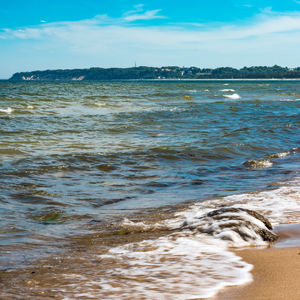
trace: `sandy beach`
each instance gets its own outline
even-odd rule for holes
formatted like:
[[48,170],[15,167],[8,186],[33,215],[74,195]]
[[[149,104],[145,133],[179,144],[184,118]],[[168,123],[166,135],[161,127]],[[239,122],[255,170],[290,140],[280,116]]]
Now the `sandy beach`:
[[289,225],[282,225],[275,228],[280,237],[279,241],[273,246],[267,249],[248,249],[235,252],[242,257],[244,261],[248,262],[254,266],[252,271],[253,281],[249,284],[242,286],[227,288],[218,294],[216,300],[234,299],[239,300],[257,299],[262,300],[269,299],[271,300],[300,299],[300,224],[291,224]]

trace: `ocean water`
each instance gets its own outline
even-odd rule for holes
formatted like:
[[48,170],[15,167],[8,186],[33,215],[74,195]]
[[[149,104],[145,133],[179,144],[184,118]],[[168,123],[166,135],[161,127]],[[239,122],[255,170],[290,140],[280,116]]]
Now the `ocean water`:
[[[59,299],[193,299],[212,296],[225,286],[242,284],[251,281],[251,267],[232,252],[232,248],[267,245],[253,230],[253,226],[247,227],[241,220],[248,221],[259,227],[265,226],[240,212],[238,217],[240,229],[249,235],[245,240],[233,230],[224,228],[224,223],[207,218],[208,212],[224,207],[252,209],[266,216],[273,225],[299,222],[300,186],[300,81],[149,81],[145,82],[23,83],[0,82],[0,268],[3,277],[0,297],[17,297],[21,288],[23,300],[42,294]],[[38,271],[40,277],[28,280],[28,285],[19,280],[25,270],[34,270],[34,275]]]

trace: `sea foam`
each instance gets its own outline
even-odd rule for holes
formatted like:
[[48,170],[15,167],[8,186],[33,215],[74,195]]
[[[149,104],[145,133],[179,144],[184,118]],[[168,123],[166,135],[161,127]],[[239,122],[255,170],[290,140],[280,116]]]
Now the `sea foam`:
[[[121,299],[188,299],[213,297],[218,291],[226,286],[240,285],[252,281],[251,272],[252,267],[231,251],[231,247],[242,247],[254,245],[261,246],[268,246],[259,233],[259,230],[270,230],[264,222],[248,213],[249,209],[256,211],[267,217],[274,224],[299,221],[300,192],[300,178],[295,178],[276,189],[251,193],[239,194],[197,203],[187,209],[176,214],[174,218],[154,223],[136,222],[126,219],[119,225],[131,232],[139,231],[164,230],[171,229],[172,233],[156,239],[150,239],[111,248],[104,254],[98,255],[95,260],[100,259],[101,264],[109,263],[110,267],[97,279],[84,275],[73,288],[75,298],[85,292],[90,298]],[[213,218],[212,211],[217,210],[223,213],[217,213]],[[230,209],[222,211],[224,207],[228,207]]]
[[6,113],[9,114],[10,114],[15,110],[9,107],[6,109],[0,109],[0,112]]
[[240,95],[239,95],[236,93],[235,93],[231,95],[225,95],[224,93],[223,97],[232,99],[236,100],[234,99],[240,99],[241,98]]
[[228,92],[233,92],[236,90],[232,89],[223,89],[219,91]]
[[[110,264],[110,268],[106,268],[98,279],[90,279],[87,274],[75,279],[78,284],[71,286],[75,298],[84,293],[88,298],[123,299],[192,299],[200,297],[212,297],[221,289],[226,286],[243,284],[251,281],[252,277],[250,273],[252,266],[244,262],[236,255],[228,250],[226,242],[207,236],[196,235],[188,231],[173,234],[153,240],[147,240],[137,243],[131,243],[123,246],[112,248],[106,253],[95,258],[101,260],[101,264]],[[66,279],[71,275],[66,274]]]

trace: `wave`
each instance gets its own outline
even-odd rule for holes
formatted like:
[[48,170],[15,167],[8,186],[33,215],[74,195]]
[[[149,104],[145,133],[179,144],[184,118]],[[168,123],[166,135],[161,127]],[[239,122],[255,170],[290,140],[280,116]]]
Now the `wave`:
[[223,97],[232,99],[236,100],[234,99],[240,99],[241,98],[240,95],[239,95],[236,93],[235,93],[231,95],[225,95],[224,93]]
[[9,148],[11,149],[0,149],[0,154],[3,155],[13,156],[18,155],[23,155],[28,154],[24,152],[14,148]]
[[100,107],[104,107],[108,104],[104,103],[94,103],[95,106]]
[[273,166],[273,162],[267,159],[263,159],[259,160],[249,160],[243,163],[243,165],[251,169],[261,169],[268,168]]
[[290,152],[288,151],[286,152],[275,153],[273,154],[268,154],[267,157],[272,159],[273,158],[282,158],[286,157],[290,155]]
[[228,92],[233,92],[236,90],[232,89],[223,89],[219,91]]
[[113,248],[106,254],[99,256],[104,264],[107,261],[118,261],[117,266],[112,269],[107,270],[99,280],[97,284],[101,286],[101,292],[96,296],[93,287],[89,286],[87,278],[86,283],[81,282],[77,292],[84,291],[88,293],[90,297],[96,298],[100,296],[110,299],[155,299],[187,299],[197,297],[211,297],[220,289],[226,286],[241,284],[251,281],[251,276],[249,272],[252,266],[242,261],[238,256],[227,250],[225,243],[221,243],[212,238],[208,237],[203,238],[192,235],[186,234],[181,235],[172,235],[160,238],[154,242],[150,240],[146,240],[142,242],[129,244],[125,246]]
[[239,285],[249,282],[253,279],[250,273],[252,266],[230,251],[231,247],[243,247],[253,245],[268,246],[267,240],[275,240],[276,236],[271,230],[271,223],[259,214],[264,214],[274,223],[299,220],[300,188],[300,178],[296,178],[275,190],[235,195],[194,204],[187,209],[176,214],[174,218],[153,223],[137,222],[125,219],[120,226],[128,233],[172,229],[170,234],[154,239],[150,239],[112,248],[106,253],[97,256],[102,265],[110,265],[99,278],[91,280],[88,276],[82,275],[74,289],[74,297],[79,296],[83,292],[91,298],[120,299],[177,299],[204,298],[213,297],[218,291],[226,286]]
[[6,108],[8,109],[0,109],[0,112],[10,114],[15,110],[10,107]]
[[[272,159],[284,158],[290,156],[291,152],[289,151],[285,151],[287,152],[281,152],[277,153],[269,154],[266,155],[266,159],[253,160],[249,160],[243,163],[243,165],[251,169],[261,169],[268,168],[273,166],[273,163]],[[296,152],[296,148],[292,148],[294,149],[291,149],[292,152]]]
[[267,217],[273,225],[288,223],[299,222],[300,192],[300,177],[297,177],[289,181],[282,183],[280,187],[275,189],[257,192],[233,195],[225,197],[219,199],[215,199],[195,204],[185,211],[177,214],[181,221],[187,220],[190,224],[189,220],[203,216],[213,210],[222,207],[235,207],[248,209],[256,211]]

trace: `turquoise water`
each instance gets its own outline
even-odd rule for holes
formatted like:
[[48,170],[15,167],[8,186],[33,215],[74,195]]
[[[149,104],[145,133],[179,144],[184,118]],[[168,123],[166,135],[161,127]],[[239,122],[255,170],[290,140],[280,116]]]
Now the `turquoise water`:
[[146,209],[179,204],[187,201],[198,202],[208,199],[271,188],[273,182],[283,181],[297,174],[299,168],[300,120],[300,85],[298,81],[212,82],[106,82],[84,83],[20,83],[0,82],[0,232],[2,245],[12,245],[30,242],[45,245],[48,236],[61,237],[82,231],[80,226],[94,220],[98,221],[121,217]]

